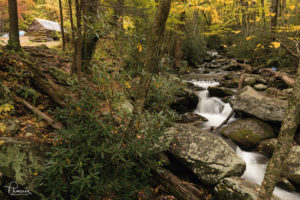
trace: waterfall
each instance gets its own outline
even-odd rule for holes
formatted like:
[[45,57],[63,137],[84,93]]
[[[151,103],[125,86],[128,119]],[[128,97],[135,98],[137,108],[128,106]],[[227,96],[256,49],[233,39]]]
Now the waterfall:
[[[203,128],[218,127],[228,116],[232,110],[230,104],[222,102],[221,99],[213,97],[209,97],[209,93],[207,88],[211,86],[216,86],[220,83],[213,81],[189,81],[196,86],[203,88],[205,90],[196,93],[199,98],[199,102],[196,109],[195,108],[194,113],[199,114],[209,120],[203,124]],[[246,170],[242,177],[243,178],[259,184],[262,182],[268,161],[268,158],[256,152],[248,152],[244,151],[237,147],[236,151],[239,156],[246,162]],[[276,187],[273,193],[282,200],[300,200],[300,193],[286,191],[280,188]],[[233,116],[229,122],[235,120],[236,120]]]
[[[195,114],[198,114],[208,119],[209,120],[201,125],[205,128],[208,128],[213,126],[216,127],[220,125],[228,116],[231,112],[232,110],[231,106],[227,103],[224,103],[221,99],[214,97],[209,97],[209,93],[207,89],[207,88],[211,86],[215,86],[219,85],[219,83],[215,81],[191,81],[194,85],[202,88],[206,90],[195,93],[197,94],[199,98],[199,102],[196,109],[194,111]],[[233,117],[230,121],[234,120],[234,118]]]

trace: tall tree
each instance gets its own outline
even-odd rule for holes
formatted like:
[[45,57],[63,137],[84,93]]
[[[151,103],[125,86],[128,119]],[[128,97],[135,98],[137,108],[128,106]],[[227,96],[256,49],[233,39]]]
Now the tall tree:
[[81,60],[82,52],[81,44],[82,42],[82,38],[81,21],[82,23],[81,16],[81,9],[82,1],[79,2],[79,0],[75,0],[76,13],[77,23],[76,31],[76,35],[74,43],[73,64],[72,62],[72,72],[73,74],[77,74],[78,79],[82,78],[81,77],[81,66],[82,58]]
[[150,40],[145,59],[144,64],[144,69],[147,73],[141,80],[140,85],[138,89],[136,98],[135,100],[133,112],[136,113],[142,113],[144,106],[145,101],[147,97],[147,90],[151,82],[152,77],[152,73],[157,72],[157,68],[158,68],[161,57],[161,46],[165,29],[166,22],[170,11],[171,0],[160,0],[160,1],[150,35]]
[[72,3],[72,1],[70,0],[68,0],[69,9],[70,21],[71,26],[72,38],[72,44],[76,43],[75,42],[75,33],[73,19]]
[[278,0],[272,0],[271,3],[271,10],[273,14],[271,17],[271,29],[275,29],[277,27],[279,12],[280,2],[282,1]]
[[[186,15],[185,11],[183,11],[180,13],[179,20],[180,23],[177,24],[177,33],[175,35],[175,45],[174,50],[175,66],[178,68],[180,68],[181,63],[183,55],[182,46],[182,35],[184,31],[185,15]],[[180,3],[184,5],[186,2],[186,0],[180,0]]]
[[60,17],[61,25],[62,42],[63,43],[62,46],[62,50],[65,51],[65,39],[64,26],[63,13],[62,9],[62,5],[61,0],[59,0]]
[[87,71],[88,66],[89,66],[92,59],[99,36],[97,32],[97,28],[99,21],[100,16],[99,15],[100,8],[99,4],[99,0],[83,0],[83,5],[84,25],[84,31],[82,45],[82,59],[83,71]]
[[17,0],[9,0],[8,3],[9,21],[9,36],[8,47],[13,49],[15,50],[19,50],[21,46],[20,45],[19,35],[18,20],[18,19]]
[[277,144],[271,159],[269,163],[262,183],[260,192],[257,200],[270,200],[272,196],[272,193],[283,171],[286,164],[285,161],[289,153],[292,146],[293,139],[297,128],[300,121],[300,46],[299,42],[296,42],[296,52],[293,52],[288,46],[284,45],[288,51],[298,59],[298,63],[297,76],[295,80],[293,92],[292,96],[290,98],[288,106],[285,115],[285,117],[282,123],[278,138]]

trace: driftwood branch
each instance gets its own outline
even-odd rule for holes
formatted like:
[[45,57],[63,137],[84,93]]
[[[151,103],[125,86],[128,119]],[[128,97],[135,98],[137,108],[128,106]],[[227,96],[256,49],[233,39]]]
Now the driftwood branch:
[[182,181],[170,172],[164,169],[162,169],[158,171],[153,171],[153,177],[155,181],[162,185],[164,190],[169,193],[176,197],[179,200],[195,200],[204,199],[205,195],[192,183]]
[[295,82],[294,79],[293,79],[289,77],[285,74],[281,72],[277,72],[273,70],[270,68],[266,68],[262,69],[262,71],[271,73],[273,75],[278,78],[280,78],[282,80],[288,85],[292,87],[293,87]]
[[51,118],[49,116],[42,112],[37,108],[33,106],[28,102],[25,100],[15,96],[14,99],[16,102],[21,103],[30,110],[37,115],[43,119],[55,129],[59,129],[58,130],[62,128],[62,125],[60,123],[56,122]]
[[253,70],[253,67],[247,64],[243,64],[236,61],[237,60],[232,60],[232,62],[244,68],[250,72],[254,71]]
[[243,84],[245,76],[244,72],[243,75],[242,73],[239,79],[238,86],[238,92],[243,88]]

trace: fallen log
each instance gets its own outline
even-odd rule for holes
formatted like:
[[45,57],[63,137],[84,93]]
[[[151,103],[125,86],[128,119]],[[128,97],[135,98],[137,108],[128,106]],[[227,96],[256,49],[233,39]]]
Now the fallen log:
[[195,184],[183,181],[182,181],[170,172],[164,169],[160,169],[159,171],[153,171],[153,177],[155,181],[162,185],[164,190],[174,196],[179,200],[194,200],[205,199],[205,194],[198,189],[195,185]]
[[33,72],[34,75],[32,80],[35,86],[40,89],[52,99],[57,105],[61,107],[65,107],[66,105],[66,103],[64,101],[65,97],[65,93],[63,89],[58,85],[56,84],[37,67],[35,66],[31,66],[31,68]]
[[37,108],[33,106],[28,102],[27,101],[16,96],[15,95],[14,99],[16,102],[21,103],[30,110],[37,115],[43,119],[55,129],[60,130],[62,128],[62,124],[59,123],[54,121],[54,120],[44,113],[42,112]]
[[253,67],[249,65],[240,63],[235,60],[232,60],[232,62],[242,67],[248,71],[248,72],[252,72],[253,71]]
[[275,71],[270,68],[264,68],[260,71],[267,72],[268,72],[275,76],[276,78],[280,78],[282,80],[288,85],[292,87],[293,87],[295,82],[294,79],[293,79],[289,77],[284,73]]

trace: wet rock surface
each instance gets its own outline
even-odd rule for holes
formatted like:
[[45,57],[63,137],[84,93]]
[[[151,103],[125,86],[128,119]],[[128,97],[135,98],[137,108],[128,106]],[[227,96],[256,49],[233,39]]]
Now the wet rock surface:
[[220,133],[225,136],[231,139],[235,142],[241,146],[241,148],[248,149],[255,146],[259,144],[260,141],[270,138],[274,137],[274,134],[271,126],[259,120],[253,118],[249,118],[247,119],[241,119],[230,123],[225,127],[220,130]]
[[218,183],[218,181],[225,177],[236,176],[241,176],[245,170],[246,164],[227,143],[221,138],[209,132],[204,131],[191,125],[181,124],[176,124],[174,127],[174,134],[175,138],[171,145],[170,153],[172,154],[192,171],[194,172],[198,179],[199,179],[204,183],[208,185],[214,185]]
[[[3,177],[2,181],[2,185],[7,186],[14,180],[20,187],[25,187],[30,190],[34,189],[34,184],[33,180],[35,175],[37,171],[41,169],[44,162],[45,153],[48,149],[47,146],[37,143],[33,143],[12,138],[4,137],[0,138],[1,143],[0,147],[1,151],[0,152],[0,171]],[[35,199],[35,195],[30,196],[31,199]]]
[[[226,178],[220,181],[220,183],[214,188],[214,192],[216,196],[217,200],[256,200],[258,196],[260,186],[257,184],[247,180],[242,179],[238,177],[229,177],[231,178]],[[273,195],[272,200],[280,200],[279,198]]]
[[216,97],[223,98],[227,96],[231,96],[235,93],[232,90],[224,87],[220,87],[216,86],[218,87],[208,87],[208,90],[211,97]]
[[242,89],[240,93],[238,94],[231,100],[231,104],[234,110],[244,112],[248,114],[256,117],[264,121],[276,121],[278,122],[283,120],[288,103],[287,101],[274,98],[265,97],[249,86],[247,86]]

